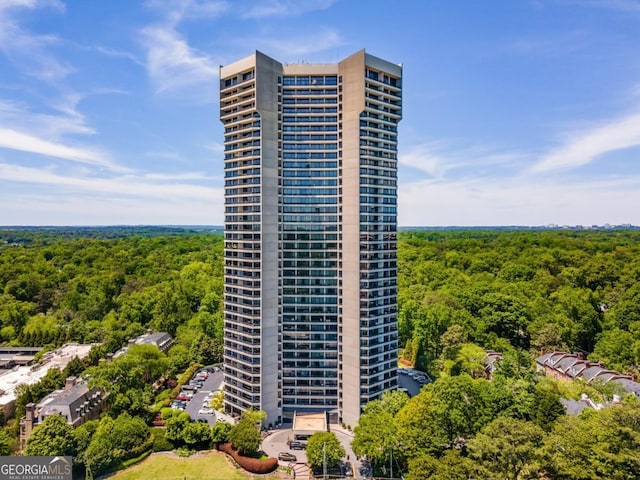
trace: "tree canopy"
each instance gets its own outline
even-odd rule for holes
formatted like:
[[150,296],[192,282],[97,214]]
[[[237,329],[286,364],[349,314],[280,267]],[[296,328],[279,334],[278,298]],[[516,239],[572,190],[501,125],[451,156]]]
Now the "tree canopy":
[[307,459],[312,467],[322,467],[326,461],[327,467],[337,466],[345,455],[345,450],[336,436],[333,432],[315,432],[308,440],[306,448],[306,453]]
[[76,452],[76,440],[73,427],[60,415],[50,415],[43,422],[34,429],[27,442],[25,449],[25,455],[36,456],[73,456]]

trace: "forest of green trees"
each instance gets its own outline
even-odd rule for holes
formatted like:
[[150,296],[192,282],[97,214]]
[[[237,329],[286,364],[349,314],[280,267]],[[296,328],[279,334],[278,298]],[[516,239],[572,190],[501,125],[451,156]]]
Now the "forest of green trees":
[[[640,407],[628,399],[618,408],[593,411],[577,417],[565,415],[559,397],[575,397],[585,391],[603,401],[610,400],[614,390],[605,385],[564,385],[536,376],[532,361],[542,348],[581,352],[622,373],[637,373],[640,365],[640,232],[636,230],[580,231],[471,231],[401,232],[398,241],[399,339],[403,361],[429,373],[435,381],[410,400],[399,391],[369,405],[355,430],[354,451],[372,459],[378,471],[390,463],[413,479],[522,478],[584,479],[599,478],[640,478]],[[116,460],[98,455],[121,419],[124,430],[151,422],[150,406],[169,395],[152,391],[141,375],[127,374],[138,361],[151,376],[180,375],[192,362],[208,364],[220,361],[222,352],[223,238],[219,233],[173,229],[67,229],[0,230],[0,344],[8,346],[44,346],[47,351],[68,342],[101,343],[84,363],[71,365],[74,375],[89,367],[95,384],[110,385],[113,391],[108,418],[84,427],[72,437],[76,454],[95,465],[108,465]],[[106,367],[97,360],[148,329],[170,332],[177,341],[166,356],[141,350],[137,357]],[[17,403],[18,417],[26,404],[60,385],[64,373],[52,373],[38,386],[23,389]],[[497,350],[505,355],[493,380],[483,378],[484,349]],[[17,433],[16,421],[0,429],[0,450],[8,452]],[[138,444],[154,442],[146,433]],[[521,449],[505,448],[517,444]]]
[[437,373],[447,356],[447,345],[456,334],[484,348],[507,353],[537,352],[542,348],[584,352],[592,360],[601,360],[611,369],[637,372],[640,362],[640,231],[511,231],[411,232],[399,235],[399,319],[400,345],[405,347],[404,356],[428,372]]
[[129,339],[142,333],[148,328],[158,331],[165,331],[177,337],[177,348],[171,349],[175,360],[212,362],[220,359],[222,327],[221,307],[223,278],[222,235],[209,234],[128,236],[113,239],[95,238],[60,238],[55,233],[35,231],[0,231],[0,254],[0,340],[7,345],[45,346],[52,349],[66,342],[104,343],[106,351],[115,351]]

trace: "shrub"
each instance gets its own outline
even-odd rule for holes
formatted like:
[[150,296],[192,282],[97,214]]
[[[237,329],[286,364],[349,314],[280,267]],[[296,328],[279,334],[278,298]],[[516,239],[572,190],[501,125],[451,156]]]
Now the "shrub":
[[150,452],[155,442],[153,435],[149,435],[148,439],[142,444],[130,450],[123,455],[123,460],[127,460],[132,458],[136,458],[142,455],[146,452]]
[[167,408],[163,408],[160,412],[161,418],[164,420],[166,420],[172,417],[174,413],[174,411],[172,408],[168,407]]
[[266,474],[275,471],[278,467],[278,461],[276,458],[270,457],[263,459],[248,457],[240,455],[238,451],[233,449],[232,445],[229,443],[219,444],[218,449],[226,453],[232,457],[241,468],[251,473],[258,474]]
[[183,385],[187,383],[201,366],[201,365],[195,363],[191,365],[179,379],[177,383],[171,392],[170,398],[174,398],[178,396]]
[[167,451],[171,451],[174,447],[173,443],[166,438],[165,433],[165,429],[161,428],[152,428],[153,441],[152,450],[154,452]]
[[232,427],[228,434],[228,439],[239,452],[244,455],[252,455],[257,452],[261,441],[261,436],[259,431],[252,419],[243,417],[237,424]]
[[212,441],[215,443],[226,443],[228,440],[228,434],[232,428],[232,424],[222,421],[217,421],[212,428]]
[[139,456],[134,458],[131,458],[122,462],[121,463],[121,468],[118,469],[125,469],[144,460],[149,456],[151,455],[152,451],[153,450],[147,450]]
[[176,449],[176,454],[181,457],[189,457],[196,453],[196,451],[185,446]]

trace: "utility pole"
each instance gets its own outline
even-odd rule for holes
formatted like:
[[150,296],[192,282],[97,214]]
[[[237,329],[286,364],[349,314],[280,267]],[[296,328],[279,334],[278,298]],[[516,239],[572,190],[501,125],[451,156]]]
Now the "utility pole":
[[327,478],[327,474],[326,455],[326,442],[324,442],[323,445],[323,479],[326,480]]
[[393,451],[391,448],[390,453],[390,478],[393,479]]

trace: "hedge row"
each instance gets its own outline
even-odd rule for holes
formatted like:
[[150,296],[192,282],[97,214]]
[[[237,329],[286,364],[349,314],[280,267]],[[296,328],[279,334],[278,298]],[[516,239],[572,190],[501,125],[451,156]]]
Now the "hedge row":
[[147,440],[144,445],[133,450],[120,460],[101,471],[93,472],[101,476],[110,474],[125,469],[146,459],[152,452],[153,436],[150,436],[151,444]]
[[179,394],[181,390],[183,385],[187,383],[201,366],[200,364],[195,364],[195,363],[190,365],[190,366],[185,372],[178,380],[177,385],[173,389],[170,394],[170,398],[176,398]]
[[241,468],[251,473],[258,474],[265,474],[273,472],[278,468],[278,461],[276,458],[270,457],[264,460],[240,455],[237,450],[234,449],[230,443],[224,443],[217,446],[218,450],[222,451],[232,457]]

